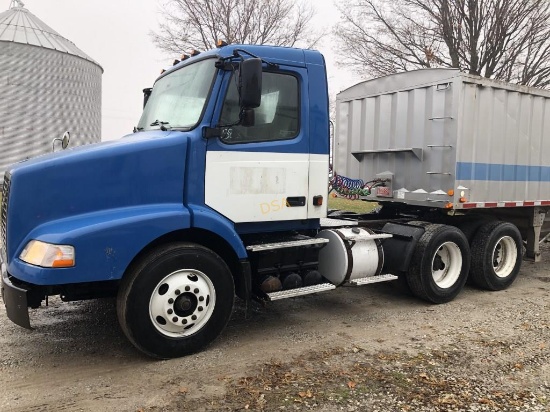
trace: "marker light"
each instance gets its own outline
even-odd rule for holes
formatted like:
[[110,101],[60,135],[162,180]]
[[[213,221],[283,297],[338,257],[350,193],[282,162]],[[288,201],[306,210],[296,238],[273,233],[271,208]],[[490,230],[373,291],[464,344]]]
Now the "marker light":
[[454,196],[454,191],[455,190],[451,189],[447,191],[447,194],[450,196]]
[[467,201],[468,200],[464,197],[460,197],[459,200],[460,203],[466,203]]
[[445,208],[448,209],[454,208],[453,207],[453,203],[448,202],[448,203],[445,204]]
[[51,244],[32,239],[26,246],[19,257],[23,261],[29,264],[44,267],[54,268],[71,267],[75,266],[75,252],[73,246],[65,245],[59,245]]

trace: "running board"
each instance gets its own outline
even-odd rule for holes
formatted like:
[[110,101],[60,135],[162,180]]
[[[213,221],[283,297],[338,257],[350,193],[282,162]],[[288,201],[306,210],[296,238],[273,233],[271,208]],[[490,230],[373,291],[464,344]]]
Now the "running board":
[[324,283],[320,284],[298,288],[269,293],[267,293],[267,296],[270,301],[280,300],[282,299],[305,295],[311,294],[324,291],[332,290],[336,288],[336,286],[330,283]]
[[269,243],[250,245],[245,248],[252,252],[256,252],[270,250],[286,248],[307,246],[324,244],[329,242],[329,240],[324,238],[310,238],[310,239],[287,241],[285,242]]
[[382,274],[384,275],[371,276],[350,280],[350,281],[346,283],[348,284],[356,286],[375,283],[395,280],[399,278],[398,277],[394,275],[388,274]]

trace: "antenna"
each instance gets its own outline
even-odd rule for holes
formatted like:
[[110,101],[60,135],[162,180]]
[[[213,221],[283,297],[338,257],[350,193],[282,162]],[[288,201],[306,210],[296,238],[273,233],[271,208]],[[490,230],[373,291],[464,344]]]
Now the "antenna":
[[10,7],[10,9],[16,7],[24,8],[24,3],[20,0],[11,0]]

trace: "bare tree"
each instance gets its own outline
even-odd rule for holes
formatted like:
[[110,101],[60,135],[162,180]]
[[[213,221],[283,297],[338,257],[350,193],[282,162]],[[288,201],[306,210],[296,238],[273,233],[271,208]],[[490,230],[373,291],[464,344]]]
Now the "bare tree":
[[291,46],[299,44],[305,47],[312,47],[323,34],[316,34],[309,25],[315,13],[310,4],[303,1],[281,0],[167,0],[163,7],[162,15],[164,20],[158,33],[153,33],[153,40],[160,49],[172,53],[179,53],[191,49],[203,50],[215,47],[216,41],[221,39],[231,43],[254,44],[265,44]]
[[546,0],[395,0],[391,2],[380,0],[358,0],[339,9],[343,17],[336,31],[347,64],[372,77],[420,68],[437,67],[458,68],[473,74],[520,84],[541,87],[550,87],[550,1]]

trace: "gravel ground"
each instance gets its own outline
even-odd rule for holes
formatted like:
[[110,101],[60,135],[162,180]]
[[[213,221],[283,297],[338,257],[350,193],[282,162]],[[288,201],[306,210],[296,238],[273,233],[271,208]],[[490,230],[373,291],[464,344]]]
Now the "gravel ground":
[[7,320],[3,304],[0,308],[0,411],[85,411],[92,410],[125,411],[312,410],[321,411],[550,411],[550,246],[543,245],[543,263],[525,262],[517,281],[507,291],[487,292],[468,287],[454,301],[444,305],[430,305],[407,295],[392,283],[370,285],[275,302],[265,307],[255,306],[248,311],[238,303],[227,330],[214,344],[199,354],[169,361],[153,361],[138,354],[126,340],[119,329],[113,300],[67,303],[51,298],[50,305],[30,312],[34,331],[23,330]]

